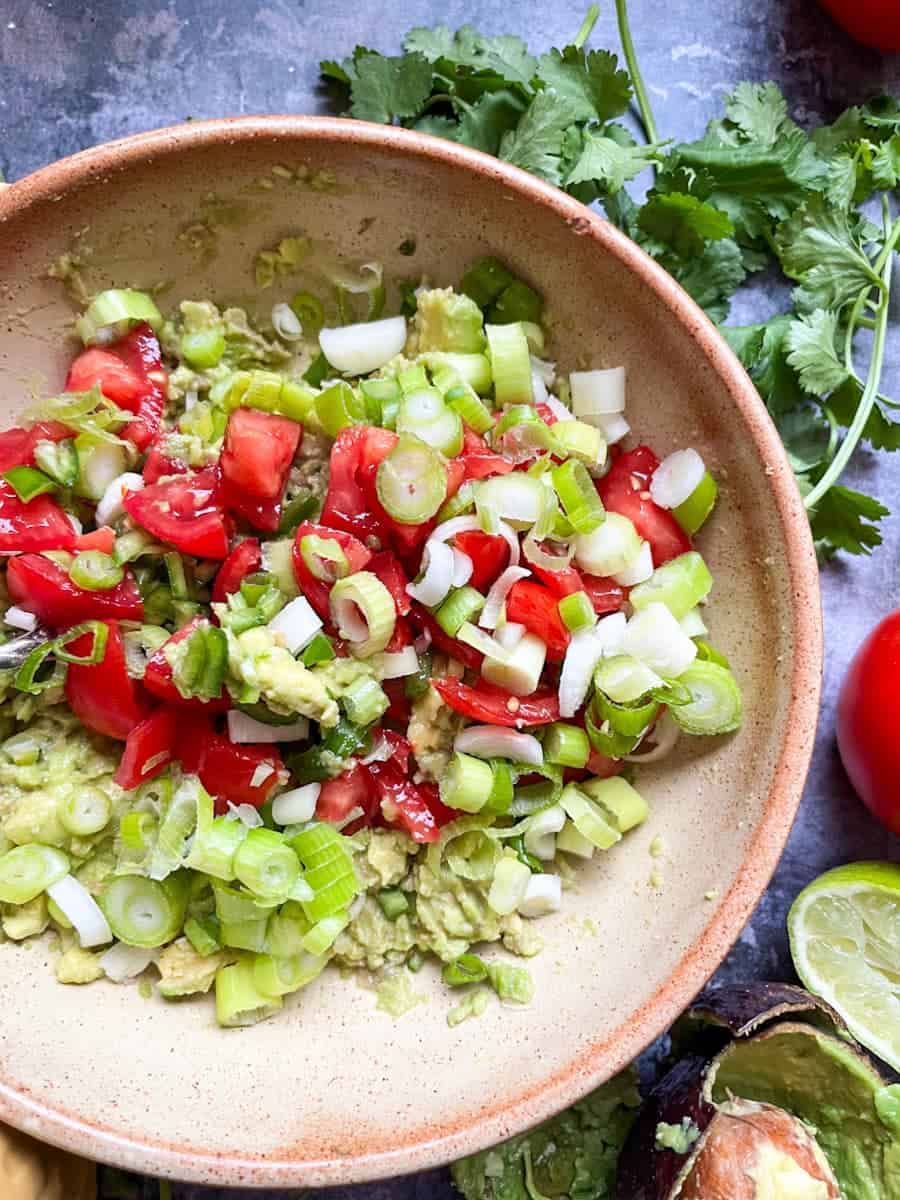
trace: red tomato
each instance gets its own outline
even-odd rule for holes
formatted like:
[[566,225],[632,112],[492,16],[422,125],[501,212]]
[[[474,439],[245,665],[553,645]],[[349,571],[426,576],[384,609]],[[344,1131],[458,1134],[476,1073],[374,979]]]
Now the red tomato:
[[440,829],[421,789],[407,778],[398,763],[391,761],[371,763],[367,768],[384,820],[388,824],[404,830],[416,842],[422,844],[438,841]]
[[104,526],[86,534],[77,535],[75,548],[78,552],[86,550],[99,550],[107,554],[112,554],[115,541],[115,532],[110,526]]
[[547,647],[547,658],[551,661],[561,661],[564,657],[570,641],[570,635],[559,614],[557,597],[548,589],[530,580],[523,579],[516,582],[507,595],[505,607],[508,621],[525,625],[528,630],[543,640]]
[[218,502],[218,477],[214,467],[147,486],[141,491],[126,493],[122,505],[135,522],[163,541],[169,542],[182,552],[206,558],[224,559],[228,552],[228,536],[224,517]]
[[34,450],[38,442],[44,440],[56,442],[72,436],[71,432],[67,427],[56,421],[39,422],[30,428],[13,428],[0,433],[0,474],[18,465],[34,465]]
[[76,540],[75,529],[60,505],[48,495],[43,494],[24,504],[9,483],[0,481],[0,552],[18,552],[74,549]]
[[505,539],[499,535],[492,535],[476,530],[472,530],[458,534],[453,538],[455,546],[472,560],[473,572],[469,582],[470,586],[481,592],[486,592],[508,564],[509,556],[509,547]]
[[472,647],[449,636],[438,624],[432,615],[423,607],[417,604],[411,610],[410,621],[423,632],[427,632],[431,638],[431,645],[471,670],[480,673],[483,657],[481,653]]
[[[222,735],[213,734],[207,742],[197,772],[206,790],[218,800],[217,812],[227,811],[227,801],[236,805],[246,803],[258,808],[265,803],[274,787],[286,777],[284,765],[277,747],[268,745],[234,744]],[[259,768],[272,768],[266,775]],[[257,772],[264,776],[254,783]]]
[[154,484],[161,478],[167,476],[187,473],[190,469],[188,464],[179,459],[169,458],[161,449],[154,445],[149,450],[143,469],[143,476],[146,484]]
[[202,712],[183,707],[178,714],[177,740],[175,754],[185,772],[189,774],[197,774],[203,761],[207,747],[215,735],[211,719]]
[[141,450],[146,449],[159,432],[166,401],[166,377],[162,365],[159,342],[149,325],[142,322],[107,350],[92,348],[83,352],[71,365],[66,382],[66,391],[84,392],[96,385],[106,397],[121,407],[135,413],[135,419],[124,428],[122,436],[131,440]]
[[501,475],[509,473],[514,469],[514,464],[501,455],[497,454],[490,449],[484,439],[467,427],[464,430],[464,442],[459,461],[464,465],[464,480],[475,480],[494,475]]
[[592,748],[586,767],[588,774],[601,778],[607,778],[615,776],[621,773],[626,765],[625,760],[609,758]]
[[382,551],[373,555],[365,569],[377,576],[391,594],[398,614],[404,616],[409,613],[411,606],[411,598],[406,590],[409,580],[401,564],[394,554],[389,551]]
[[321,524],[346,531],[360,538],[382,534],[381,522],[369,506],[364,488],[363,473],[367,468],[376,467],[396,445],[398,439],[396,434],[390,431],[368,426],[352,426],[340,432],[331,450],[329,484],[320,520]]
[[577,569],[570,566],[558,571],[553,571],[542,568],[534,564],[530,564],[531,569],[538,580],[542,583],[559,599],[571,594],[584,590],[581,577]]
[[655,504],[648,493],[650,479],[658,464],[657,458],[647,446],[640,446],[616,459],[606,476],[597,482],[597,490],[606,508],[630,518],[642,538],[649,542],[655,567],[691,549],[691,542],[671,513]]
[[23,554],[10,559],[7,570],[7,587],[15,604],[35,614],[41,622],[53,628],[65,628],[96,617],[141,621],[144,615],[141,593],[130,571],[126,569],[125,578],[114,588],[96,591],[82,589],[73,582],[64,568],[40,554]]
[[627,593],[625,589],[610,578],[600,577],[584,574],[581,578],[582,587],[590,599],[595,611],[599,615],[619,610],[623,605],[627,597]]
[[[151,704],[141,685],[130,677],[127,670],[122,633],[118,621],[106,620],[108,635],[104,657],[99,663],[88,665],[69,664],[65,686],[65,694],[69,706],[82,722],[95,731],[124,741],[136,725],[149,715]],[[92,634],[85,634],[67,647],[72,654],[88,654],[91,648]]]
[[381,685],[390,702],[389,706],[382,719],[385,723],[389,722],[403,729],[407,728],[411,713],[411,704],[405,690],[405,682],[403,678],[384,680]]
[[845,770],[856,792],[880,822],[894,833],[900,834],[900,718],[900,610],[896,610],[883,619],[869,635],[855,654],[839,694],[836,725],[838,746]]
[[321,618],[326,619],[330,618],[329,597],[333,581],[316,579],[302,558],[301,543],[304,537],[312,535],[338,542],[347,560],[349,574],[365,569],[372,558],[372,552],[356,538],[342,529],[329,528],[319,524],[305,522],[298,526],[295,536],[293,551],[293,568],[297,583],[304,595]]
[[248,408],[237,408],[229,416],[220,463],[224,479],[238,492],[259,500],[273,501],[281,497],[302,432],[302,427],[296,422],[287,418]]
[[133,728],[128,734],[122,758],[114,776],[114,781],[122,788],[130,790],[155,777],[173,761],[177,731],[178,715],[171,709],[159,708]]
[[98,386],[103,395],[116,404],[132,411],[144,393],[144,380],[117,355],[109,350],[92,347],[80,353],[70,366],[65,385],[65,391],[78,393],[90,391],[94,386]]
[[223,480],[220,493],[220,499],[223,508],[246,521],[252,528],[271,533],[277,532],[281,516],[281,500],[267,501],[256,500],[237,491],[233,485]]
[[408,621],[403,617],[398,615],[395,620],[394,630],[388,643],[385,648],[385,653],[396,653],[412,643],[414,639],[410,629]]
[[[381,536],[389,539],[398,555],[406,561],[418,560],[421,548],[437,524],[436,517],[416,524],[404,524],[393,519],[382,506],[377,494],[376,478],[379,463],[371,462],[359,471],[358,476],[368,510],[377,521],[381,530]],[[463,481],[464,469],[462,462],[456,459],[446,463],[446,495],[448,499],[455,495]]]
[[321,820],[336,823],[344,821],[352,810],[358,807],[368,812],[370,805],[370,781],[367,769],[358,762],[336,777],[323,782],[316,805],[316,817]]
[[489,685],[482,680],[476,688],[454,678],[448,677],[442,679],[432,678],[431,683],[447,705],[455,711],[476,721],[511,727],[522,727],[546,724],[559,720],[559,706],[557,692],[549,689],[539,690],[527,697],[514,697],[501,689]]
[[821,0],[822,4],[840,26],[856,40],[885,52],[900,53],[900,11],[895,0]]
[[248,575],[258,571],[261,566],[261,550],[259,541],[254,538],[249,538],[237,544],[223,562],[215,577],[212,592],[212,602],[223,603],[228,595],[238,590],[243,579]]
[[208,713],[217,713],[226,711],[232,706],[229,694],[225,692],[218,698],[208,701],[198,697],[187,698],[183,697],[173,682],[173,670],[166,655],[167,647],[176,645],[189,636],[202,622],[204,618],[196,617],[172,635],[151,657],[147,663],[143,681],[146,689],[167,704],[182,708],[189,708]]

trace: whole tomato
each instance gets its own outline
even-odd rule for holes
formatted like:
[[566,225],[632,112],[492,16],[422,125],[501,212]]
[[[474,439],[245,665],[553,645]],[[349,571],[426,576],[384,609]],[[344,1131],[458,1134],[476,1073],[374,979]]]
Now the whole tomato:
[[897,0],[820,0],[822,5],[840,26],[856,40],[885,52],[900,52],[900,5]]
[[880,822],[895,833],[900,834],[900,718],[897,711],[900,698],[900,609],[885,617],[869,635],[857,651],[842,685],[837,706],[837,735],[839,751],[846,771],[856,792]]

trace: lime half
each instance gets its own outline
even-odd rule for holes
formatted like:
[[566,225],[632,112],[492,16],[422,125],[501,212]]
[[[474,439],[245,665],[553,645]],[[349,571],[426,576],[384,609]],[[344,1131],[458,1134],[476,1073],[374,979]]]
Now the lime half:
[[858,1040],[892,1067],[900,1071],[900,866],[887,863],[867,862],[840,867],[822,875],[799,894],[788,915],[788,930],[795,969],[807,988],[831,1004],[838,1011]]

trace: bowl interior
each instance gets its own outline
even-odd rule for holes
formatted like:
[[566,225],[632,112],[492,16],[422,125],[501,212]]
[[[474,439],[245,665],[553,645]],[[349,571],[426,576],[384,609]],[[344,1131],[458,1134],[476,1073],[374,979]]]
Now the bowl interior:
[[[730,658],[744,691],[747,718],[739,737],[691,741],[640,779],[653,815],[618,847],[581,868],[560,913],[539,923],[547,949],[530,963],[537,994],[529,1009],[491,1007],[479,1021],[449,1028],[445,1017],[453,1002],[427,970],[414,979],[426,1002],[398,1021],[376,1009],[372,991],[330,972],[288,1002],[281,1017],[248,1030],[221,1032],[208,1002],[143,1001],[133,987],[57,985],[46,948],[4,945],[0,953],[0,1118],[95,1157],[187,1178],[237,1184],[333,1183],[417,1169],[499,1140],[558,1109],[618,1069],[671,1019],[717,965],[767,882],[790,826],[808,760],[818,691],[819,639],[815,568],[806,526],[777,438],[738,369],[698,310],[629,244],[558,192],[448,144],[349,123],[285,118],[185,127],[82,156],[21,183],[0,201],[0,419],[9,425],[36,392],[60,389],[71,350],[71,304],[47,268],[66,252],[81,260],[89,287],[167,284],[162,303],[201,297],[255,306],[253,255],[291,233],[325,239],[351,261],[382,260],[389,276],[454,283],[471,260],[490,251],[505,260],[546,295],[554,358],[564,367],[626,365],[632,429],[661,453],[685,444],[697,447],[721,480],[721,503],[698,543],[715,576],[710,635]],[[263,295],[266,307],[297,288],[290,278]],[[413,257],[398,249],[410,237],[417,243]]]

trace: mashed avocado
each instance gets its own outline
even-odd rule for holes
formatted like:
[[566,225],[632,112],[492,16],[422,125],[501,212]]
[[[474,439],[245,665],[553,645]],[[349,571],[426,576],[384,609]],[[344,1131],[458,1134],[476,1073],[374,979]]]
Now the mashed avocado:
[[101,955],[82,948],[74,932],[64,930],[59,933],[61,950],[55,966],[57,979],[60,983],[77,985],[91,983],[103,977],[104,973],[99,961]]
[[157,986],[161,995],[170,998],[207,992],[214,982],[216,971],[230,961],[234,961],[235,954],[219,953],[203,956],[197,953],[186,938],[182,937],[165,947],[155,963],[161,975]]
[[[410,338],[414,352],[422,354],[433,351],[444,352],[476,353],[481,351],[486,343],[481,310],[471,298],[450,288],[424,290],[418,293],[413,333]],[[411,349],[408,341],[407,352]]]
[[247,631],[236,637],[229,634],[229,668],[234,676],[259,692],[261,697],[273,712],[287,716],[296,714],[309,717],[325,728],[333,727],[339,719],[339,708],[320,678],[296,660],[284,647],[279,645],[267,627],[259,627]]
[[[434,688],[429,687],[423,695],[413,702],[407,736],[421,774],[426,779],[437,782],[446,770],[452,750],[454,737],[463,726],[463,718],[446,706]],[[456,662],[441,655],[435,655],[432,673],[435,677],[450,676],[462,677],[463,668]]]

